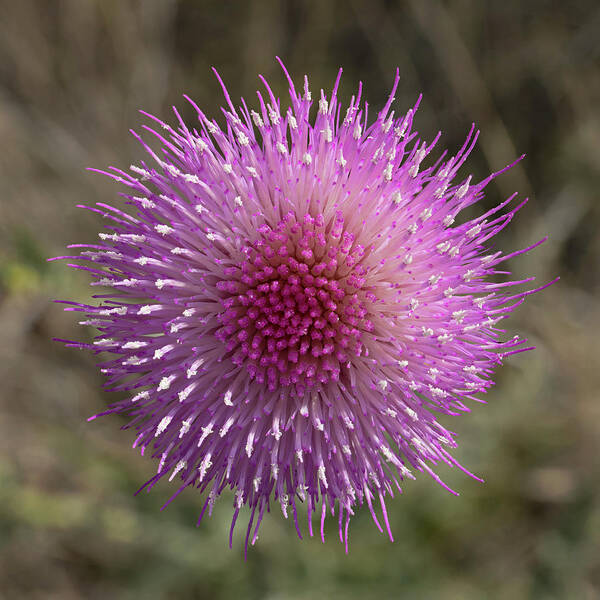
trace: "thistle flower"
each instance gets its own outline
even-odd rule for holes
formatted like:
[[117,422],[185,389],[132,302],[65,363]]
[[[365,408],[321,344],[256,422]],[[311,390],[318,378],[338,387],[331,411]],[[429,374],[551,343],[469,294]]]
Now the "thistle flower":
[[87,266],[71,265],[92,273],[94,286],[111,289],[97,305],[71,303],[68,309],[87,313],[84,323],[100,330],[93,343],[66,343],[110,355],[100,366],[108,389],[129,393],[100,415],[120,413],[133,417],[127,426],[138,431],[133,446],[159,460],[157,472],[141,489],[150,488],[163,477],[180,482],[175,496],[191,485],[206,495],[199,522],[226,487],[234,492],[231,538],[239,511],[246,505],[250,512],[244,544],[254,543],[266,508],[279,503],[286,519],[290,513],[300,536],[299,505],[305,505],[311,536],[313,512],[319,514],[322,539],[326,513],[338,514],[340,538],[347,546],[349,518],[365,503],[380,531],[379,510],[391,539],[385,502],[416,471],[425,471],[446,488],[431,468],[440,461],[461,467],[447,449],[456,448],[454,437],[436,418],[468,411],[465,403],[492,386],[491,375],[506,356],[529,349],[518,336],[504,341],[498,324],[534,290],[511,294],[511,286],[533,280],[490,282],[502,262],[535,246],[510,254],[486,250],[486,242],[505,227],[524,202],[510,209],[514,196],[472,220],[457,224],[458,213],[482,199],[485,186],[509,166],[479,182],[455,177],[478,139],[473,127],[457,154],[426,164],[436,142],[421,141],[411,125],[419,103],[399,118],[390,111],[399,77],[397,72],[390,98],[371,125],[361,104],[361,85],[344,114],[337,98],[341,69],[329,98],[321,91],[315,118],[307,78],[300,94],[282,64],[289,82],[290,106],[284,111],[265,80],[266,97],[258,93],[258,110],[234,107],[225,88],[225,130],[190,101],[198,113],[199,129],[189,129],[175,109],[176,128],[149,115],[164,131],[146,130],[158,139],[158,152],[134,133],[152,158],[126,172],[112,167],[106,174],[125,186],[129,213],[102,203],[91,209],[109,219],[108,233],[100,233],[100,244],[76,244]]

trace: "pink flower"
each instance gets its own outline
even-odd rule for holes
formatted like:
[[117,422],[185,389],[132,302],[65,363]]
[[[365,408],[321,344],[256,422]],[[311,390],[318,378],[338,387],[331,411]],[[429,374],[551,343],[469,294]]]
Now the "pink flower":
[[341,70],[329,99],[321,90],[315,118],[307,78],[299,94],[289,78],[291,105],[285,111],[264,80],[267,96],[255,110],[234,107],[223,85],[227,102],[224,130],[197,108],[200,130],[190,129],[177,114],[176,128],[153,117],[163,131],[151,131],[162,147],[158,154],[137,136],[153,160],[124,172],[113,168],[107,174],[128,188],[129,213],[103,204],[93,209],[111,220],[110,231],[74,258],[86,261],[98,287],[111,289],[98,306],[73,304],[100,333],[92,344],[67,343],[110,355],[100,366],[110,389],[130,392],[103,414],[127,413],[137,434],[134,445],[158,459],[158,473],[143,487],[151,487],[164,475],[179,482],[177,493],[192,485],[206,495],[200,519],[226,487],[234,491],[232,531],[242,506],[251,509],[245,544],[254,543],[265,509],[277,502],[286,518],[291,514],[300,536],[299,503],[306,506],[310,536],[313,512],[320,516],[321,537],[327,509],[338,516],[340,536],[347,544],[349,519],[359,505],[367,505],[379,530],[378,507],[391,539],[384,500],[417,471],[425,471],[442,484],[431,468],[440,461],[459,466],[448,450],[457,446],[452,435],[436,418],[468,411],[465,403],[492,385],[491,375],[505,356],[526,350],[522,338],[503,339],[498,324],[534,290],[513,294],[511,287],[522,282],[493,283],[490,279],[503,261],[531,248],[507,255],[487,249],[487,241],[505,227],[524,202],[510,209],[514,196],[477,218],[458,224],[458,214],[482,198],[485,186],[509,166],[477,183],[455,178],[478,138],[473,129],[456,155],[428,160],[436,141],[421,141],[412,126],[417,105],[396,119],[390,110],[399,75],[387,102],[371,125],[361,104],[361,86],[345,112],[336,99]]

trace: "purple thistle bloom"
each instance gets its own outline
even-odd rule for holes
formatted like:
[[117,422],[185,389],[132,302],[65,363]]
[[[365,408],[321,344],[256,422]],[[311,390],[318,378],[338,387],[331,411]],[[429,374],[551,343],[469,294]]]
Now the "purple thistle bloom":
[[86,313],[85,323],[101,331],[92,344],[66,343],[111,355],[101,366],[109,390],[128,391],[128,397],[101,414],[125,413],[138,434],[134,444],[158,459],[158,472],[142,488],[151,488],[162,476],[180,482],[175,496],[190,485],[206,494],[199,522],[225,488],[235,491],[230,539],[241,507],[251,510],[245,541],[254,544],[264,512],[275,502],[291,517],[300,536],[299,503],[306,504],[310,536],[313,513],[318,512],[322,539],[326,513],[338,514],[340,537],[347,546],[349,517],[365,502],[379,531],[378,507],[392,539],[384,501],[415,471],[425,471],[445,487],[431,468],[440,461],[461,467],[447,449],[457,447],[453,435],[435,417],[469,411],[465,403],[492,385],[491,375],[505,356],[529,349],[519,337],[503,340],[498,324],[534,290],[511,294],[511,286],[533,280],[498,283],[489,281],[500,263],[537,245],[507,255],[487,249],[486,242],[504,228],[524,202],[503,212],[515,196],[464,224],[454,223],[460,211],[482,199],[485,186],[509,166],[477,183],[455,178],[478,138],[473,128],[457,154],[425,164],[439,136],[431,143],[420,140],[411,123],[420,100],[399,119],[390,110],[399,78],[397,73],[389,99],[371,125],[361,104],[361,85],[345,113],[336,99],[341,69],[329,98],[321,91],[315,120],[309,117],[312,104],[307,78],[300,94],[289,79],[291,105],[285,112],[263,78],[268,98],[259,97],[258,111],[234,107],[226,91],[225,131],[196,107],[200,128],[190,130],[175,109],[176,129],[152,116],[164,132],[144,127],[159,140],[158,154],[134,133],[152,158],[127,172],[112,168],[107,174],[125,187],[130,214],[101,203],[92,209],[110,220],[109,233],[100,233],[100,244],[75,246],[90,266],[72,265],[92,273],[94,286],[111,288],[97,306],[71,303],[69,309]]

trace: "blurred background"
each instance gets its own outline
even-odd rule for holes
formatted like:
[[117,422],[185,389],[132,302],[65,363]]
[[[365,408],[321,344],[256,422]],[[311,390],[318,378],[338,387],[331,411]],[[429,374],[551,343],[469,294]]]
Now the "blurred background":
[[[274,1],[180,0],[0,0],[0,598],[289,599],[600,599],[600,111],[600,8],[596,0],[504,0],[500,2],[473,0],[286,0]],[[94,333],[78,327],[76,315],[63,312],[52,298],[89,299],[88,278],[46,258],[63,253],[67,243],[92,241],[104,223],[74,205],[117,200],[118,187],[85,167],[128,166],[144,155],[127,130],[142,124],[141,108],[173,122],[170,106],[176,104],[188,119],[195,118],[181,96],[189,93],[210,116],[218,117],[223,96],[209,67],[217,66],[233,98],[246,97],[252,105],[261,72],[283,98],[287,89],[274,55],[282,56],[297,83],[308,72],[313,90],[330,90],[339,65],[344,68],[341,97],[346,102],[362,79],[371,107],[383,104],[398,65],[402,78],[395,105],[397,113],[409,109],[420,91],[425,95],[415,125],[427,139],[443,131],[442,145],[455,152],[474,120],[483,133],[467,167],[478,180],[526,152],[528,158],[490,186],[482,210],[517,190],[532,199],[497,242],[506,252],[550,236],[548,243],[508,265],[518,277],[535,275],[541,284],[560,274],[562,280],[517,310],[508,333],[523,332],[538,350],[510,359],[498,375],[498,385],[472,414],[445,424],[459,433],[458,460],[487,481],[482,485],[455,469],[439,469],[443,478],[462,495],[454,498],[425,475],[405,486],[405,493],[389,503],[395,544],[378,534],[366,510],[351,522],[349,556],[335,538],[335,523],[329,524],[326,546],[314,539],[297,540],[293,526],[277,513],[264,520],[260,539],[244,564],[240,532],[231,551],[225,541],[232,507],[226,497],[198,530],[194,526],[202,500],[190,489],[162,513],[159,509],[174,489],[166,483],[134,499],[133,492],[154,473],[155,464],[130,449],[134,433],[120,431],[118,416],[87,423],[85,419],[108,404],[92,357],[51,341],[52,336],[88,340]]]

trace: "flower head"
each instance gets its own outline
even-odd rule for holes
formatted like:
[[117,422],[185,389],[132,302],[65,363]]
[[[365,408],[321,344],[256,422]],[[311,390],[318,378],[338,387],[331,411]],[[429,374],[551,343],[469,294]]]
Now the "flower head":
[[371,125],[361,104],[361,87],[344,113],[337,99],[339,75],[329,98],[321,91],[315,113],[307,79],[298,93],[284,68],[290,87],[290,106],[285,111],[265,81],[266,99],[259,93],[258,110],[235,109],[224,87],[227,104],[224,130],[196,106],[200,127],[191,130],[178,115],[176,128],[154,118],[163,131],[148,130],[158,139],[159,152],[139,138],[152,159],[126,172],[112,168],[107,174],[127,188],[128,213],[101,203],[93,209],[109,219],[109,232],[100,234],[100,244],[86,245],[79,256],[95,279],[92,285],[112,290],[96,305],[73,304],[100,333],[92,344],[69,342],[110,356],[101,366],[109,388],[130,394],[101,414],[126,413],[138,435],[134,444],[158,459],[158,473],[143,486],[151,487],[163,476],[179,481],[177,493],[191,485],[206,494],[201,517],[226,487],[234,491],[232,532],[241,507],[250,507],[245,546],[254,542],[265,511],[273,501],[293,519],[300,535],[299,504],[306,505],[310,535],[314,511],[321,515],[321,535],[327,509],[338,516],[341,537],[347,541],[348,522],[358,506],[366,503],[379,530],[378,508],[391,538],[384,501],[416,470],[432,474],[435,463],[458,464],[448,451],[457,444],[436,416],[467,412],[466,402],[492,385],[491,375],[505,356],[525,349],[519,337],[503,340],[498,324],[531,292],[510,293],[513,282],[494,283],[489,278],[510,255],[486,250],[487,241],[506,226],[521,205],[507,209],[514,196],[473,220],[457,224],[461,210],[482,199],[485,186],[504,169],[475,184],[471,177],[457,181],[457,174],[478,139],[473,129],[456,155],[427,161],[435,143],[422,142],[411,126],[418,104],[398,118],[390,110],[399,75],[387,102]]

